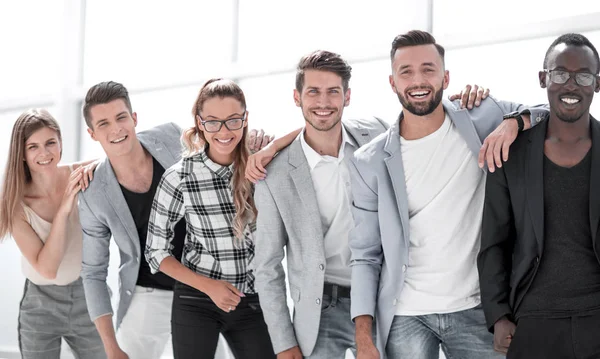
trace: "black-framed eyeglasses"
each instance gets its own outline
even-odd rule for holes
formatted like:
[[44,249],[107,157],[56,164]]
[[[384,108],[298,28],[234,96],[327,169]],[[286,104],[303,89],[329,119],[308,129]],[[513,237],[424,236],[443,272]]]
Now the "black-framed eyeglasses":
[[247,118],[247,111],[242,118],[233,118],[226,120],[214,120],[204,121],[200,115],[198,115],[200,122],[206,131],[211,133],[220,131],[223,125],[231,131],[241,129],[243,125]]
[[547,74],[549,76],[549,80],[557,84],[565,84],[570,78],[574,76],[576,83],[581,86],[591,86],[594,82],[597,76],[597,75],[587,72],[572,72],[561,70],[544,70]]

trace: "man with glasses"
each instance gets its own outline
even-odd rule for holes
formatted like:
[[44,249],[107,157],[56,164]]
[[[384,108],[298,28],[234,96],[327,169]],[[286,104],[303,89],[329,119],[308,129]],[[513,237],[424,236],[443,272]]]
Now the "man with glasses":
[[539,78],[541,87],[546,89],[550,107],[547,119],[530,131],[521,134],[511,148],[511,158],[495,172],[488,174],[480,254],[478,258],[483,306],[489,328],[494,334],[494,343],[497,350],[507,353],[509,359],[532,358],[600,358],[600,244],[599,235],[600,205],[600,124],[588,113],[594,94],[600,91],[599,77],[600,61],[598,52],[588,39],[579,34],[566,34],[557,38],[548,49]]

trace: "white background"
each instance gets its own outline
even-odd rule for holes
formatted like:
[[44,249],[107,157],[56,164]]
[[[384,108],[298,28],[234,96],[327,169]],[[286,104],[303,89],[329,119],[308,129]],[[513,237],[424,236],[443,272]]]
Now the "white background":
[[[82,97],[90,86],[100,81],[113,80],[124,83],[130,90],[133,107],[138,114],[139,130],[172,120],[184,127],[192,125],[191,106],[202,83],[213,76],[237,79],[246,93],[251,126],[280,135],[303,124],[301,114],[292,101],[295,64],[303,54],[319,48],[338,52],[353,65],[351,106],[346,109],[346,116],[376,115],[392,123],[401,109],[388,84],[390,43],[395,35],[416,28],[431,31],[446,49],[446,66],[451,75],[449,95],[469,83],[484,84],[497,98],[532,104],[545,102],[545,92],[538,87],[537,77],[546,49],[555,37],[566,32],[581,32],[600,47],[600,0],[506,0],[500,1],[450,0],[287,0],[156,1],[110,0],[6,0],[0,2],[0,151],[0,172],[5,167],[12,123],[28,107],[46,107],[60,121],[64,134],[64,161],[102,156],[102,150],[87,135],[80,111]],[[0,309],[0,357],[18,357],[17,316],[24,280],[20,272],[20,255],[12,239],[0,243],[1,304]],[[116,289],[115,272],[119,253],[112,250],[110,281]],[[599,114],[600,106],[597,100],[592,106],[592,114]]]

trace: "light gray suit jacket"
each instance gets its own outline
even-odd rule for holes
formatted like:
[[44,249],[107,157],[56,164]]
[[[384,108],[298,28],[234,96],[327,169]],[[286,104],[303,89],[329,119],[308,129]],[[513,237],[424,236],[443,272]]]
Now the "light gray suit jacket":
[[[109,246],[112,235],[119,249],[120,256],[119,277],[119,301],[116,319],[116,328],[120,326],[130,304],[137,280],[141,260],[145,260],[142,254],[137,229],[130,211],[108,158],[105,158],[95,170],[94,179],[87,190],[79,194],[79,212],[83,235],[82,277],[88,309],[92,322],[102,315],[113,314],[109,289],[106,281],[109,263]],[[180,160],[182,149],[180,140],[181,128],[173,123],[167,123],[137,134],[139,140],[144,148],[166,169]]]
[[[254,266],[256,270],[256,287],[258,291],[261,305],[273,345],[275,354],[299,345],[304,356],[311,355],[316,341],[320,320],[325,268],[325,258],[322,228],[316,196],[309,167],[299,137],[290,146],[280,152],[268,167],[268,176],[256,186],[255,199],[258,212]],[[359,147],[386,130],[388,125],[379,119],[343,121],[343,125]],[[294,321],[291,320],[287,303],[285,274],[282,263],[284,256],[284,247],[287,254],[287,270],[290,293],[294,304]],[[347,164],[350,156],[346,156]]]
[[[385,347],[396,310],[396,305],[404,283],[404,271],[408,262],[409,237],[410,231],[405,177],[400,146],[399,120],[387,132],[356,151],[349,166],[354,200],[352,210],[355,221],[355,227],[350,236],[352,279],[351,304],[352,318],[363,315],[369,315],[375,318],[377,346],[382,357],[385,357]],[[459,109],[459,101],[452,102],[443,100],[444,109],[469,147],[476,159],[483,140],[501,123],[503,114],[524,109],[522,105],[499,101],[489,97],[473,110]],[[537,124],[541,112],[545,110],[540,107],[530,108],[532,125]]]

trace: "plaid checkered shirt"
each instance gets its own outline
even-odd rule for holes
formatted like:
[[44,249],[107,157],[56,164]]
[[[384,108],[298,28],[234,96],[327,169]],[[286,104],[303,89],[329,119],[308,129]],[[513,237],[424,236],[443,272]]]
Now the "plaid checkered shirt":
[[243,293],[254,293],[254,276],[249,266],[254,257],[254,244],[253,237],[256,227],[254,221],[245,227],[243,240],[236,239],[233,232],[233,220],[236,212],[233,200],[232,187],[232,166],[222,166],[210,160],[204,151],[189,157],[184,158],[165,172],[158,186],[153,203],[149,222],[145,253],[148,262],[153,273],[157,272],[163,259],[171,255],[174,226],[184,215],[187,222],[187,232],[183,250],[182,263],[195,272],[213,279],[228,281]]

